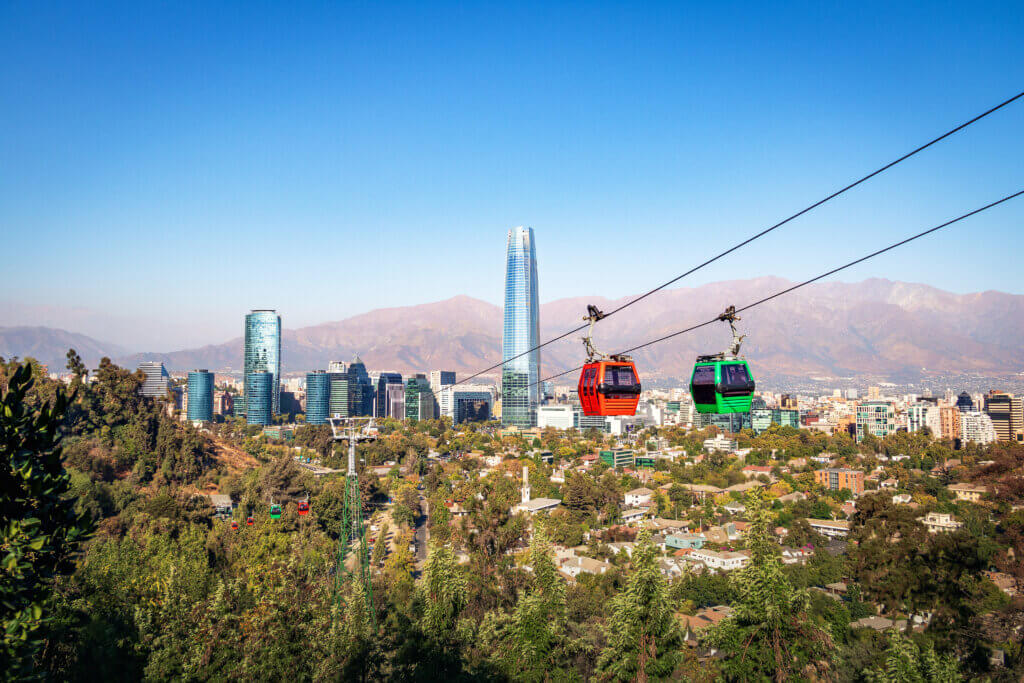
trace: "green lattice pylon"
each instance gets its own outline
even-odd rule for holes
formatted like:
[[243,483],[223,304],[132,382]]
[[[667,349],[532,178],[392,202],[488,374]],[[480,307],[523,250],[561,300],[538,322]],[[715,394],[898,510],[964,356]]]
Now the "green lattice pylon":
[[337,552],[334,593],[339,607],[347,581],[359,581],[363,587],[368,609],[372,620],[373,614],[372,591],[370,574],[368,545],[362,511],[362,504],[357,474],[346,475],[342,521]]

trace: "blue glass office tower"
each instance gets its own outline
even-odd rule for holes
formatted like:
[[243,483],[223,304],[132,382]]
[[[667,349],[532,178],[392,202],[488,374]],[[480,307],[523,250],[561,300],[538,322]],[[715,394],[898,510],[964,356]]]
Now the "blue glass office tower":
[[273,389],[275,381],[273,373],[269,372],[254,372],[246,375],[247,396],[246,400],[247,410],[246,415],[248,425],[268,425],[272,423],[273,411]]
[[375,391],[375,410],[373,414],[376,417],[384,417],[388,416],[388,410],[387,385],[392,384],[402,385],[403,381],[402,374],[395,372],[381,372],[377,380]]
[[187,379],[188,404],[187,409],[187,420],[192,421],[201,421],[208,422],[213,420],[213,406],[214,374],[205,369],[189,371]]
[[254,310],[246,316],[244,342],[244,374],[246,378],[245,394],[247,406],[249,391],[248,378],[250,374],[268,372],[273,374],[271,396],[273,414],[278,414],[280,407],[281,349],[281,319],[274,310]]
[[509,231],[507,241],[507,264],[505,286],[502,387],[502,424],[528,428],[534,424],[536,408],[539,402],[540,354],[536,348],[539,344],[539,306],[535,242],[533,228],[517,227]]
[[323,370],[319,370],[306,374],[306,423],[312,425],[325,424],[330,414],[330,396],[331,388],[330,383],[331,375]]
[[369,416],[373,415],[374,397],[374,386],[362,360],[357,355],[349,365],[347,372],[348,374],[350,399],[349,416]]

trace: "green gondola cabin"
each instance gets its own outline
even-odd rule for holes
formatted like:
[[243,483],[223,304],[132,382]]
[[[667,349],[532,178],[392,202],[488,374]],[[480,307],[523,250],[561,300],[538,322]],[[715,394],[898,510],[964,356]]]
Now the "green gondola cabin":
[[726,359],[720,354],[710,356],[699,356],[694,367],[690,385],[690,389],[697,412],[715,414],[746,413],[750,411],[755,384],[747,361],[733,358]]
[[277,504],[272,504],[270,508],[270,519],[280,519],[282,515],[282,510],[281,505]]

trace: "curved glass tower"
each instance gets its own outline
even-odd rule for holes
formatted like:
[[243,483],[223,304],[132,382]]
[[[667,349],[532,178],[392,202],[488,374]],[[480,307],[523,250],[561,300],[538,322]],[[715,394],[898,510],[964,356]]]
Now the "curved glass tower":
[[198,369],[188,373],[187,384],[188,398],[187,419],[194,422],[199,421],[208,422],[213,420],[213,406],[214,374],[205,369]]
[[539,345],[539,305],[534,231],[528,227],[516,227],[509,231],[507,241],[507,260],[505,290],[502,385],[502,424],[527,428],[533,425],[540,394],[540,351],[534,348]]
[[314,425],[325,424],[330,414],[329,408],[330,404],[330,374],[320,370],[306,374],[306,424]]
[[268,372],[272,374],[271,400],[273,414],[278,414],[280,406],[281,350],[281,317],[273,310],[259,309],[247,314],[245,323],[244,354],[245,395],[248,402],[250,374]]
[[246,417],[248,425],[271,425],[273,416],[272,403],[274,376],[269,372],[254,372],[246,375],[246,384],[248,391],[246,403],[247,407]]

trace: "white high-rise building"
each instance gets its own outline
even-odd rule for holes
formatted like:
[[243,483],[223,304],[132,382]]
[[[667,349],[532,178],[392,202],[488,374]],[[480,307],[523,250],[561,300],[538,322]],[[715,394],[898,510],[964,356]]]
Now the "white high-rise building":
[[961,426],[962,440],[965,442],[972,442],[980,444],[987,444],[996,441],[996,431],[991,419],[987,414],[975,411],[961,413]]
[[944,436],[941,432],[941,413],[939,407],[929,404],[915,404],[908,407],[908,432],[915,432],[920,430],[925,427],[929,428],[934,437],[939,438]]
[[451,386],[442,386],[437,394],[439,407],[441,416],[446,416],[452,419],[454,425],[465,421],[475,421],[489,419],[493,413],[496,391],[493,386],[476,384],[462,384]]
[[441,391],[443,387],[452,385],[456,383],[456,375],[455,371],[434,370],[430,372],[430,383],[431,391],[436,395]]

